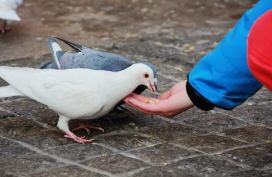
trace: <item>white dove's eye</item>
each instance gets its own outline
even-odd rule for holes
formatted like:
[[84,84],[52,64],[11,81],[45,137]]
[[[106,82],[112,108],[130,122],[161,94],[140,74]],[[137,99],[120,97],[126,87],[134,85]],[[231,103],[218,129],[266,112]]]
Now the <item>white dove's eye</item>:
[[149,78],[149,74],[145,73],[144,76],[145,78]]

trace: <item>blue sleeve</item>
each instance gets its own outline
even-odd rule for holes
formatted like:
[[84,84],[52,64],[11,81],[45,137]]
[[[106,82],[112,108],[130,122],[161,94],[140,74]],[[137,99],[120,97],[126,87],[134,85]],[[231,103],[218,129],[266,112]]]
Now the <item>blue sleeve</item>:
[[[262,86],[254,77],[247,66],[246,55],[247,36],[253,23],[264,13],[272,8],[272,0],[260,0],[253,8],[246,12],[235,26],[226,36],[213,51],[202,58],[188,75],[188,83],[194,91],[194,95],[203,99],[210,103],[214,104],[217,107],[230,110],[243,103],[248,98],[257,92]],[[197,99],[191,99],[197,106]],[[190,99],[192,94],[192,93],[189,94]]]

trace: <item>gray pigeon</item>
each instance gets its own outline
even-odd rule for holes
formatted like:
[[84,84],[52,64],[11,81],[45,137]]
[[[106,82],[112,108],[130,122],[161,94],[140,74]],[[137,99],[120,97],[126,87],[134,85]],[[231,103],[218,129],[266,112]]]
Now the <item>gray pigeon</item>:
[[[131,66],[134,63],[122,56],[116,54],[104,52],[97,51],[68,41],[61,38],[55,37],[49,38],[48,44],[52,54],[54,61],[44,64],[40,69],[63,69],[82,68],[86,68],[94,70],[103,70],[117,72],[125,69]],[[72,48],[77,52],[75,53],[71,53],[63,51],[57,42],[56,39],[60,40]],[[157,70],[151,63],[143,62],[152,69],[154,73],[155,82],[155,86],[157,89]],[[146,88],[146,86],[140,84],[134,91],[134,93],[141,94]],[[117,106],[118,110],[123,110],[124,108],[120,106],[125,102],[121,101]]]

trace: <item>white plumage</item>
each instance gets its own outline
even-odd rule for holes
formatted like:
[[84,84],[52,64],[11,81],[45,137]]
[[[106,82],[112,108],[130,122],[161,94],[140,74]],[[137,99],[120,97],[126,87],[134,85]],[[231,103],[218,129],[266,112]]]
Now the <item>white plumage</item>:
[[135,64],[130,67],[120,72],[114,72],[85,69],[50,70],[45,70],[28,68],[6,67],[4,66],[0,67],[0,76],[11,85],[3,87],[0,87],[0,97],[21,96],[25,96],[44,104],[57,113],[59,117],[58,127],[65,132],[67,137],[71,138],[78,142],[83,143],[88,141],[75,135],[69,130],[68,123],[69,119],[94,119],[105,115],[115,107],[118,102],[119,102],[133,91],[138,85],[146,85],[149,89],[154,90],[154,76],[151,68],[144,64]]
[[6,24],[10,25],[12,22],[13,21],[19,21],[21,20],[19,16],[17,14],[17,8],[22,4],[23,0],[0,0],[0,19],[3,19],[4,21],[4,26],[2,27],[0,27],[0,31],[1,30],[3,34],[6,29]]

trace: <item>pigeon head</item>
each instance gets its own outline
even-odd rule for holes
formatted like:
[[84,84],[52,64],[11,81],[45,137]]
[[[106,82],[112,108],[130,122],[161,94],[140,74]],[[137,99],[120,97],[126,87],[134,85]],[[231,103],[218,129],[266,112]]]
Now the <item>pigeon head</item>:
[[144,64],[151,68],[153,72],[154,80],[154,85],[157,90],[157,70],[155,66],[147,62],[142,62],[142,64]]
[[156,88],[155,86],[156,80],[156,78],[154,76],[154,72],[152,68],[147,65],[143,63],[136,63],[138,64],[133,64],[131,67],[135,68],[135,72],[137,75],[138,80],[139,84],[140,85],[144,85],[148,88],[153,92],[155,92]]

